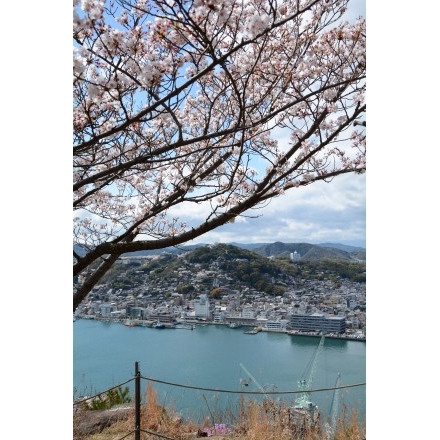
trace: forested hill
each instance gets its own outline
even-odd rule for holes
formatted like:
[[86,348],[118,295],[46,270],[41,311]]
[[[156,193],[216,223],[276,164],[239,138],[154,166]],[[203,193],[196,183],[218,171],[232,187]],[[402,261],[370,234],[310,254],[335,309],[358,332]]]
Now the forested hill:
[[[129,291],[143,284],[147,275],[150,291],[154,292],[154,286],[161,286],[156,290],[170,289],[178,282],[177,292],[186,293],[197,290],[200,286],[209,291],[213,289],[213,282],[217,278],[220,286],[227,286],[235,289],[246,287],[252,288],[270,295],[281,295],[293,281],[297,284],[309,281],[332,281],[337,287],[342,280],[365,283],[366,279],[366,263],[360,261],[345,259],[330,259],[306,260],[301,258],[298,262],[291,261],[290,256],[267,257],[253,251],[226,244],[218,244],[201,246],[184,254],[167,253],[147,259],[142,258],[120,261],[103,277],[102,282],[112,287],[115,291],[120,289]],[[310,247],[309,252],[314,250]]]
[[322,245],[316,245],[304,243],[288,243],[276,242],[272,244],[267,244],[257,248],[253,251],[265,256],[289,257],[291,253],[297,252],[302,260],[321,260],[325,259],[340,260],[366,260],[366,250],[361,248],[355,247],[328,244]]
[[257,273],[266,276],[304,276],[315,279],[315,274],[327,274],[329,278],[341,277],[357,282],[365,282],[365,262],[358,259],[349,253],[332,248],[322,248],[312,245],[299,246],[300,251],[305,251],[307,257],[302,257],[295,265],[290,258],[291,248],[279,246],[275,243],[273,247],[267,246],[252,251],[226,244],[220,244],[198,248],[187,254],[185,260],[193,264],[200,264],[206,267],[216,261],[221,269],[229,273],[232,277],[247,280],[248,276],[244,276],[243,271],[250,276],[256,277]]

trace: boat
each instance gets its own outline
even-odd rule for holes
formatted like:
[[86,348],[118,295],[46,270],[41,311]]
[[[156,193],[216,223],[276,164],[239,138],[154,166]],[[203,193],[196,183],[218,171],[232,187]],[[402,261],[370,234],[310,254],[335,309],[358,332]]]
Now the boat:
[[258,333],[262,331],[262,328],[260,327],[256,327],[251,330],[243,332],[245,333],[243,334],[249,334],[253,335]]
[[124,323],[124,325],[129,327],[133,327],[137,325],[133,320],[129,319],[127,319]]
[[195,326],[191,324],[181,323],[179,323],[175,325],[174,328],[178,329],[182,329],[193,330]]
[[258,333],[258,330],[251,330],[249,331],[245,331],[244,334],[246,334],[253,335]]
[[249,386],[249,382],[251,381],[244,379],[240,379],[240,381],[241,385],[246,387]]
[[166,327],[165,323],[163,323],[158,320],[154,326],[152,327],[158,329],[162,329],[166,328]]
[[233,322],[229,324],[229,328],[235,329],[238,328],[242,327],[242,324],[241,324],[237,322]]

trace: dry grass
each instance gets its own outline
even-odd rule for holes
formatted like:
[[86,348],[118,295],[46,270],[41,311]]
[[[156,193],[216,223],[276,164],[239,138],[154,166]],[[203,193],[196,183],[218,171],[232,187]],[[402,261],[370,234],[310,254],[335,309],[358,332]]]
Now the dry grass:
[[356,413],[352,412],[349,414],[346,413],[346,409],[344,409],[341,417],[337,421],[336,428],[334,436],[332,440],[362,440],[366,438],[366,427],[364,423],[361,424],[359,421]]
[[[229,428],[233,432],[208,436],[213,440],[362,440],[366,438],[366,426],[359,422],[356,413],[348,413],[344,408],[343,413],[337,422],[333,434],[329,434],[320,423],[312,427],[302,426],[292,423],[291,411],[287,405],[268,400],[261,403],[252,401],[246,402],[241,398],[238,413],[233,424]],[[203,437],[203,431],[213,426],[210,420],[206,420],[198,424],[191,421],[184,421],[173,408],[165,408],[158,404],[156,391],[149,382],[146,393],[146,404],[141,407],[141,440],[157,440],[164,437],[155,436],[146,431],[155,432],[170,439],[183,440],[194,439]],[[125,438],[131,440],[135,438],[134,430],[135,422],[134,410],[126,420],[121,420],[102,430],[102,432],[88,435],[75,435],[74,440],[121,440]],[[74,419],[74,429],[79,420]]]

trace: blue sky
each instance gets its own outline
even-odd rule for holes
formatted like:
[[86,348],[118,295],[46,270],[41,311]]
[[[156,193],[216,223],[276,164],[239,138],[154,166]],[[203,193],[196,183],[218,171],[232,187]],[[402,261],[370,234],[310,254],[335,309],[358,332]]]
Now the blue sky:
[[[337,176],[331,183],[317,182],[306,187],[293,189],[282,196],[271,201],[265,208],[245,213],[250,216],[258,214],[258,218],[240,218],[233,224],[228,224],[213,231],[194,241],[194,243],[232,242],[245,243],[265,243],[279,241],[287,243],[322,243],[326,242],[339,243],[355,246],[366,247],[366,174]],[[347,11],[347,19],[351,21],[360,16],[366,17],[366,0],[352,0]]]
[[[222,243],[269,243],[277,241],[288,243],[338,243],[355,246],[366,247],[366,174],[360,175],[351,174],[335,177],[331,183],[316,182],[306,187],[294,188],[278,198],[274,199],[263,208],[247,211],[243,216],[236,219],[235,223],[225,225],[198,238],[188,244],[221,242]],[[191,226],[203,222],[207,214],[202,207],[192,205],[173,208],[172,215],[183,219]],[[351,0],[346,16],[346,20],[353,21],[360,16],[366,17],[366,0]],[[277,129],[279,143],[288,142],[288,134]]]

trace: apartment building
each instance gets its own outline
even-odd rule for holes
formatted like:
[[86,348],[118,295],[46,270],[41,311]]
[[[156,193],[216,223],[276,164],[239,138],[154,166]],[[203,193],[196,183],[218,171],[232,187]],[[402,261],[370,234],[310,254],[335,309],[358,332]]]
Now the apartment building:
[[198,318],[211,319],[211,315],[210,304],[207,294],[200,294],[198,300],[197,298],[194,302],[194,312],[196,318]]
[[341,334],[346,332],[346,324],[345,317],[335,316],[329,316],[319,313],[314,313],[312,314],[295,314],[291,316],[289,327],[291,329],[305,332],[314,331],[324,331],[327,333],[336,333]]

